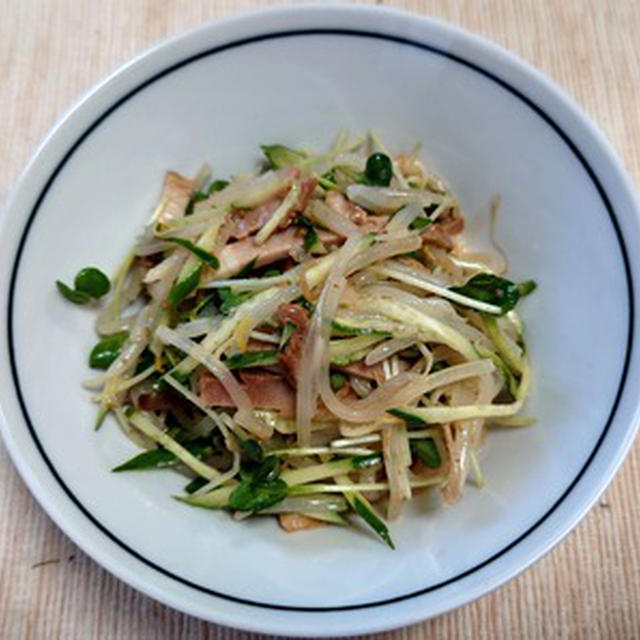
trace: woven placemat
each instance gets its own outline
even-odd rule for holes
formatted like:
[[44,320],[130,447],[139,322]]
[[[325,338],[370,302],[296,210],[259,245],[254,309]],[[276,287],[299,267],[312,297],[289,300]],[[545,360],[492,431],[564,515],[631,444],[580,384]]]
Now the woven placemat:
[[[0,159],[0,199],[3,203],[20,170],[49,127],[74,99],[121,63],[156,42],[206,21],[252,7],[276,3],[226,0],[110,0],[106,3],[77,0],[5,0],[0,7],[0,69],[3,82],[0,91]],[[383,639],[536,638],[640,638],[640,441],[605,495],[575,531],[547,557],[507,585],[479,601],[422,624],[376,636]],[[0,444],[0,638],[5,639],[145,639],[249,638],[254,636],[212,625],[169,609],[134,591],[99,567],[62,534],[32,499]],[[640,56],[637,40],[640,29],[640,2],[636,0],[526,0],[423,0],[399,0],[383,4],[439,17],[493,39],[550,75],[598,122],[621,155],[637,186],[640,182]]]

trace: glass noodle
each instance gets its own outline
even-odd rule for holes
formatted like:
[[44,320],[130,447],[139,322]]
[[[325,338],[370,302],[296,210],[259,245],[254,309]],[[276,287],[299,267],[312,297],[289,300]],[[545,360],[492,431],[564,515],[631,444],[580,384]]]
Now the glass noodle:
[[[457,199],[443,180],[425,169],[416,152],[391,154],[373,134],[354,140],[340,133],[327,151],[320,153],[278,144],[262,145],[262,161],[239,176],[217,177],[206,166],[193,179],[168,171],[157,205],[111,282],[95,267],[84,268],[70,285],[57,281],[59,292],[72,303],[94,305],[99,339],[89,355],[89,365],[100,372],[86,382],[99,406],[96,429],[109,413],[142,451],[113,469],[117,473],[169,469],[186,477],[178,508],[198,507],[232,512],[238,521],[257,514],[272,517],[288,532],[361,520],[379,540],[394,548],[387,521],[401,517],[404,505],[426,491],[437,491],[447,505],[459,500],[471,476],[479,486],[485,482],[477,453],[493,424],[503,429],[531,424],[531,417],[519,415],[527,397],[531,377],[519,301],[535,289],[533,281],[517,283],[504,277],[504,256],[472,253],[465,245],[463,212]],[[470,203],[479,212],[488,203]]]

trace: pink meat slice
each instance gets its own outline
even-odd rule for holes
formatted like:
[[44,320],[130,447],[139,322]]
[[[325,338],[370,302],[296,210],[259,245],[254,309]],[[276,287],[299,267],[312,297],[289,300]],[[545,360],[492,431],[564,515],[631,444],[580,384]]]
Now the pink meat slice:
[[[284,195],[280,194],[249,210],[237,210],[233,212],[228,231],[229,238],[240,240],[244,239],[258,232],[273,215],[284,199]],[[299,185],[299,194],[296,202],[287,216],[279,225],[280,229],[286,228],[306,207],[313,194],[317,184],[317,179],[312,177],[301,181]]]
[[[225,278],[237,273],[244,267],[255,259],[255,267],[257,268],[268,265],[288,257],[303,247],[303,230],[296,228],[288,228],[269,237],[263,245],[257,245],[252,237],[225,245],[218,255],[220,265],[216,272],[217,279]],[[343,241],[337,236],[329,232],[321,231],[318,235],[325,246],[332,246]]]
[[379,384],[383,383],[385,379],[383,368],[381,362],[374,365],[366,365],[363,360],[345,366],[337,367],[342,371],[346,373],[367,379],[373,380]]
[[[289,418],[293,417],[295,413],[295,394],[293,390],[282,377],[268,372],[257,371],[259,372],[240,372],[241,385],[248,395],[254,408],[278,411],[282,417]],[[208,372],[203,372],[198,379],[197,385],[199,398],[205,405],[215,407],[235,407],[234,402],[218,379]]]
[[166,172],[161,201],[162,207],[156,214],[156,220],[161,223],[165,224],[169,224],[183,217],[192,194],[195,187],[195,182],[173,171]]
[[280,356],[280,361],[286,368],[290,380],[297,382],[304,344],[310,319],[309,313],[302,307],[296,304],[282,304],[278,309],[278,318],[283,325],[288,322],[292,323],[297,327]]
[[252,209],[246,211],[240,210],[234,211],[232,215],[232,219],[229,224],[229,237],[233,239],[241,240],[255,233],[265,225],[282,202],[281,197],[275,197],[266,201],[262,204]]
[[325,197],[325,202],[327,206],[337,213],[346,217],[359,226],[362,231],[366,233],[371,232],[380,232],[385,226],[389,220],[388,216],[377,216],[368,214],[364,209],[346,199],[339,191],[329,191]]

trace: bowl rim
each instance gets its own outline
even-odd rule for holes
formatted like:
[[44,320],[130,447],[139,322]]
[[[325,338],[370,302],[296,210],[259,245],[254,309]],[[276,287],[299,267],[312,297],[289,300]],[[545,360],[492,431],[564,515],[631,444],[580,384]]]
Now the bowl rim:
[[[441,21],[394,9],[355,5],[332,4],[283,7],[250,11],[224,19],[210,22],[160,43],[120,67],[88,92],[59,119],[46,136],[23,171],[6,205],[0,232],[4,236],[13,210],[45,153],[54,141],[76,134],[84,111],[96,111],[95,103],[102,97],[113,103],[86,131],[74,143],[49,177],[22,232],[16,255],[8,299],[6,323],[10,333],[12,322],[12,294],[18,269],[20,255],[36,210],[65,161],[99,123],[130,97],[157,79],[205,55],[269,38],[316,33],[327,33],[373,37],[400,42],[438,53],[472,68],[496,81],[522,99],[549,123],[570,146],[590,175],[610,211],[624,258],[628,281],[630,306],[629,341],[623,381],[632,358],[634,292],[624,240],[607,195],[598,178],[578,147],[537,103],[503,77],[473,62],[422,41],[420,33],[413,38],[397,35],[413,23],[471,44],[488,52],[516,73],[520,80],[547,91],[564,111],[585,129],[625,190],[625,195],[633,205],[631,214],[638,218],[640,209],[630,181],[614,151],[594,124],[559,88],[537,71],[508,52],[487,40]],[[0,427],[12,460],[35,497],[63,531],[104,567],[135,588],[171,606],[200,617],[250,630],[284,634],[324,635],[324,632],[274,619],[270,622],[247,620],[236,613],[224,615],[217,609],[208,614],[178,604],[159,587],[151,587],[136,575],[135,569],[128,567],[103,548],[104,544],[80,534],[60,507],[58,498],[49,492],[22,455],[13,437],[3,410],[0,405]],[[579,504],[567,512],[556,532],[543,538],[523,560],[514,560],[507,569],[480,589],[450,598],[447,604],[428,615],[436,615],[486,594],[529,566],[556,544],[579,522],[609,483],[631,445],[638,423],[637,419],[628,428],[598,482],[592,482]],[[174,63],[113,102],[108,96],[118,91],[117,83],[129,81],[128,74],[163,56],[171,58],[199,35],[209,32],[213,39],[224,43]],[[257,603],[209,590],[172,575],[128,548],[129,553],[152,568],[189,586],[239,604],[286,611],[325,613],[343,611],[356,611],[365,607],[378,607],[421,596],[452,581],[379,602],[336,607],[295,607]],[[321,19],[328,21],[365,16],[375,20],[389,16],[397,22],[377,26],[377,33],[353,28],[322,27],[296,28],[278,33],[262,32],[263,22],[284,21],[293,18],[315,24]],[[9,355],[18,399],[35,444],[52,475],[63,488],[77,509],[114,542],[124,548],[68,491],[33,432],[19,387],[11,337],[9,333]],[[424,619],[417,610],[403,613],[400,621],[344,625],[341,631],[349,634],[380,630]],[[607,433],[607,426],[579,475],[541,520],[546,519],[564,500],[584,475]],[[233,25],[255,31],[253,36],[225,42],[225,30]],[[507,553],[539,525],[539,521],[496,556]],[[458,580],[494,561],[493,557],[452,580]],[[621,397],[625,384],[620,385],[616,401]],[[640,409],[640,399],[633,410],[636,417]],[[613,420],[613,411],[607,424]]]

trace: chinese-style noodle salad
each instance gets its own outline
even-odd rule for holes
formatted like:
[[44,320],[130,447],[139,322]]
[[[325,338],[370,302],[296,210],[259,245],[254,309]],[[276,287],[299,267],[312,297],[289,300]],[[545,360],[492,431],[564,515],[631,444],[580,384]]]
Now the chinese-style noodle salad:
[[317,154],[276,144],[262,147],[263,159],[258,169],[223,181],[205,167],[193,179],[168,171],[156,208],[111,280],[93,266],[78,272],[73,287],[57,281],[58,290],[71,301],[96,307],[99,341],[90,352],[89,365],[99,373],[86,383],[99,407],[96,429],[108,413],[143,451],[113,469],[118,473],[171,467],[185,476],[184,492],[176,498],[190,506],[231,511],[237,518],[273,514],[287,532],[328,524],[346,525],[359,517],[389,546],[394,547],[386,522],[399,517],[406,502],[426,490],[437,491],[446,505],[458,502],[468,479],[484,484],[478,454],[491,426],[523,426],[533,421],[519,415],[530,386],[530,370],[517,303],[536,288],[532,281],[516,283],[504,277],[506,262],[502,253],[474,254],[464,247],[464,212],[443,179],[426,170],[419,158],[420,148],[393,156],[373,134],[354,141],[340,134],[327,152]]

